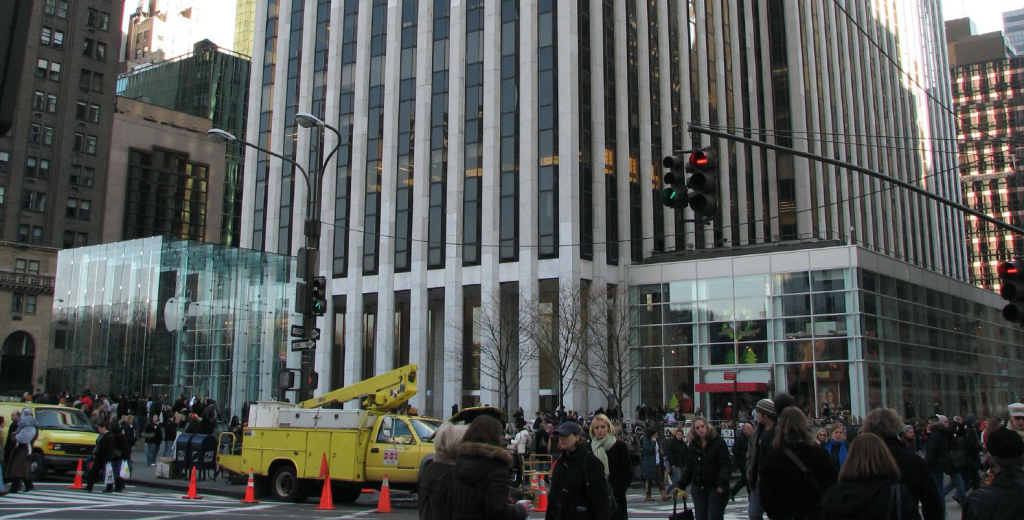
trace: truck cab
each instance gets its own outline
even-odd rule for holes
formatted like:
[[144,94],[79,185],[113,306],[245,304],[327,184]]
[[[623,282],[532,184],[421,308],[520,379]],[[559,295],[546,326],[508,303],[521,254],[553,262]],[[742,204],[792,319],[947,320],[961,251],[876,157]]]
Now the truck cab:
[[441,425],[440,421],[425,418],[394,415],[383,415],[378,418],[366,458],[366,474],[368,479],[374,481],[383,480],[384,474],[388,476],[390,483],[415,485],[422,462],[426,457],[433,458],[434,446],[428,439]]

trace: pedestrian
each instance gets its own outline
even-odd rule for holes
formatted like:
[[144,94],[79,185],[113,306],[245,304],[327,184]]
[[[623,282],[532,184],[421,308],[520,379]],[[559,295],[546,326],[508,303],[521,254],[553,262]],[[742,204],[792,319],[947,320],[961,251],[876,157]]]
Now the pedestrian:
[[967,414],[964,419],[965,423],[961,434],[957,439],[958,448],[963,452],[967,460],[967,465],[961,473],[965,486],[966,491],[980,488],[980,472],[983,468],[982,467],[980,455],[981,449],[981,445],[976,426],[977,422],[976,416],[972,414]]
[[[172,413],[168,410],[164,415],[162,426],[163,450],[162,448],[163,457],[168,458],[174,458],[174,445],[176,440],[177,430],[177,424]],[[241,440],[241,437],[236,437],[237,442]]]
[[464,425],[455,425],[445,422],[436,432],[434,440],[435,458],[419,473],[418,482],[418,503],[420,520],[442,520],[450,518],[449,499],[449,492],[451,483],[450,472],[455,466],[459,446],[468,427]]
[[[948,417],[937,415],[929,419],[929,435],[925,449],[925,459],[933,479],[942,499],[955,487],[954,500],[960,503],[965,499],[965,493],[963,479],[959,473],[966,461],[966,457],[957,449],[955,439],[949,427]],[[950,475],[949,485],[943,486],[945,475]],[[961,462],[956,464],[955,459]]]
[[808,429],[806,415],[798,408],[790,407],[781,412],[775,429],[773,449],[762,462],[759,472],[759,496],[761,505],[770,519],[792,519],[796,520],[817,519],[820,513],[821,495],[837,481],[837,471],[824,448],[816,445]]
[[142,436],[146,446],[146,462],[148,466],[155,466],[162,438],[162,430],[160,422],[160,416],[152,413],[150,422],[145,425]]
[[1024,403],[1013,403],[1008,406],[1008,413],[1009,417],[1007,424],[1008,429],[1017,433],[1024,439]]
[[815,439],[818,445],[824,447],[830,441],[829,432],[827,428],[822,428],[817,431]]
[[693,420],[688,437],[687,464],[681,478],[675,485],[682,489],[689,487],[689,496],[693,499],[695,520],[722,520],[728,500],[729,482],[732,471],[732,462],[727,445],[718,434],[717,430],[702,417],[698,417]]
[[191,413],[189,418],[184,430],[184,433],[189,434],[202,434],[202,425],[200,419],[196,413]]
[[676,482],[681,478],[684,467],[686,463],[687,447],[683,432],[681,428],[677,428],[673,433],[672,437],[667,440],[665,451],[665,458],[668,464],[670,482]]
[[763,510],[760,505],[758,489],[758,473],[765,453],[771,450],[770,442],[762,442],[769,437],[769,433],[773,434],[777,419],[773,400],[765,398],[760,400],[756,403],[754,413],[758,420],[758,424],[752,435],[748,451],[748,459],[746,470],[749,489],[748,500],[748,519],[753,520],[760,520],[763,516]]
[[514,438],[513,443],[514,446],[518,455],[525,460],[528,457],[531,450],[532,438],[525,422],[520,425],[516,424],[519,429]]
[[21,411],[17,426],[17,430],[14,436],[15,447],[12,451],[11,460],[7,470],[8,477],[12,482],[10,493],[15,493],[22,491],[27,492],[32,491],[35,487],[31,479],[31,460],[33,448],[33,444],[38,437],[38,423],[31,409],[25,407]]
[[134,423],[135,416],[131,415],[125,415],[122,420],[121,431],[124,435],[127,446],[127,453],[124,454],[124,460],[132,463],[132,454],[134,447],[138,440],[136,430],[136,426]]
[[882,439],[874,434],[867,433],[859,436],[851,445],[847,457],[838,477],[838,483],[825,492],[821,500],[822,518],[841,520],[872,520],[896,518],[903,520],[915,520],[921,518],[915,498],[907,486],[901,484],[901,475],[895,460]]
[[3,457],[3,461],[4,467],[10,469],[15,446],[17,444],[14,438],[16,434],[21,413],[18,409],[11,412],[11,421],[4,444]]
[[592,453],[605,465],[604,472],[612,489],[612,495],[617,505],[616,509],[610,516],[612,520],[623,520],[627,519],[626,504],[626,493],[633,479],[633,466],[626,443],[616,438],[616,429],[609,417],[604,414],[596,414],[590,426],[591,444]]
[[[97,437],[96,444],[93,453],[93,463],[88,473],[86,491],[91,493],[96,482],[101,480],[106,481],[107,463],[111,464],[110,471],[118,471],[113,465],[116,455],[116,441],[114,436],[109,432],[106,424],[101,423],[97,425],[97,430],[100,435]],[[107,484],[103,493],[109,493],[113,492],[113,483]]]
[[739,491],[744,488],[748,488],[749,494],[749,485],[746,473],[746,468],[750,439],[752,435],[753,429],[750,423],[743,423],[737,432],[733,447],[733,469],[739,473],[739,478],[734,486],[730,489],[730,497],[733,501]]
[[1024,441],[1015,431],[1005,428],[999,428],[988,435],[987,452],[987,461],[995,475],[990,485],[972,492],[963,505],[962,520],[1018,520],[1024,517],[1024,472]]
[[899,431],[898,439],[906,450],[917,453],[917,441],[915,429],[913,425],[903,425]]
[[505,448],[502,423],[489,415],[480,415],[474,419],[466,431],[458,448],[458,457],[452,473],[449,493],[451,518],[461,520],[521,520],[526,518],[532,510],[530,502],[511,504],[508,484],[513,461],[512,456]]
[[[125,483],[121,476],[121,469],[122,465],[129,465],[130,451],[128,440],[121,423],[117,421],[116,417],[112,417],[108,431],[114,437],[114,457],[112,462],[112,466],[114,479],[114,492],[124,492]],[[130,465],[127,470],[130,471]]]
[[829,434],[830,437],[823,447],[828,451],[837,471],[841,470],[847,458],[848,452],[848,447],[844,437],[846,432],[844,424],[836,423],[831,426]]
[[609,481],[605,476],[605,466],[599,457],[592,452],[583,437],[583,429],[575,422],[564,422],[555,431],[562,455],[555,461],[552,473],[548,507],[545,516],[545,520],[610,520],[612,506],[618,511],[618,505],[609,503],[610,494],[615,492],[608,489]]
[[920,504],[924,520],[941,520],[944,516],[944,506],[934,483],[930,476],[927,463],[916,452],[916,445],[908,449],[898,436],[903,426],[902,420],[893,409],[881,408],[872,411],[865,418],[862,432],[874,434],[881,438],[895,460],[901,476],[901,481],[912,493],[916,504]]
[[654,428],[649,428],[642,440],[641,445],[641,475],[645,482],[645,501],[653,501],[652,494],[652,489],[657,488],[663,501],[668,500],[668,498],[663,480],[661,448],[658,439],[658,431]]

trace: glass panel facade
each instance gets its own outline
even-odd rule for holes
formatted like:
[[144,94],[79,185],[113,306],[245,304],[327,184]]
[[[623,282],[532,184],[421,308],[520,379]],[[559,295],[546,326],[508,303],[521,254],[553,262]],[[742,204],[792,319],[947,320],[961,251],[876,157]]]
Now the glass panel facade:
[[67,338],[65,348],[52,350],[48,378],[49,391],[87,387],[98,393],[138,392],[142,395],[170,395],[210,396],[237,415],[246,401],[285,398],[277,393],[272,376],[284,367],[288,349],[288,327],[293,318],[290,301],[294,288],[289,282],[293,259],[286,256],[160,237],[65,250],[59,252],[53,322],[54,335]]
[[844,415],[862,416],[875,407],[891,407],[907,418],[923,418],[936,413],[990,415],[1004,411],[1007,404],[1020,399],[1019,389],[1024,385],[1024,332],[1004,325],[997,309],[863,269],[832,269],[749,276],[687,280],[633,287],[632,298],[637,327],[635,344],[643,371],[638,402],[683,406],[700,409],[713,419],[724,419],[728,403],[739,400],[739,418],[747,418],[757,399],[782,391],[794,395],[800,408],[813,417]]

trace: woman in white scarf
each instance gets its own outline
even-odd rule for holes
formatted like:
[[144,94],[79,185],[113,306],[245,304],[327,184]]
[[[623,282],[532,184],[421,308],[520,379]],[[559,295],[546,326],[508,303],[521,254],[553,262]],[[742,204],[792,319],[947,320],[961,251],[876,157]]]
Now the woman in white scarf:
[[619,505],[611,516],[612,520],[626,519],[626,493],[633,479],[632,464],[627,445],[615,437],[616,428],[605,414],[596,414],[592,420],[589,431],[591,438],[591,445],[592,451],[597,458],[601,460],[605,468],[605,473],[612,488],[612,494]]

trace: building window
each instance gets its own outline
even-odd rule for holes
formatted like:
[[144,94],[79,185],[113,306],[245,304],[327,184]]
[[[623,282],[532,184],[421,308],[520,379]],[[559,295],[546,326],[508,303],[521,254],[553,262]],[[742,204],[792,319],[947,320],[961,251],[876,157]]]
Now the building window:
[[26,211],[41,212],[45,212],[46,194],[42,192],[38,192],[30,190],[23,190],[22,197],[21,209]]
[[49,64],[48,60],[42,59],[38,59],[37,62],[36,77],[38,78],[45,79],[47,75]]
[[73,150],[90,154],[95,155],[97,147],[97,138],[96,136],[79,133],[74,134]]
[[63,232],[63,248],[68,249],[78,247],[83,247],[88,244],[87,235],[86,233],[82,233],[69,230]]
[[54,30],[53,35],[52,43],[52,47],[56,49],[60,49],[63,47],[63,43],[65,34],[63,31],[58,30]]
[[69,2],[66,0],[58,0],[57,5],[57,10],[56,14],[58,18],[67,19],[69,6]]
[[94,156],[97,152],[97,137],[89,134],[86,138],[86,145],[85,152]]
[[86,37],[84,44],[82,56],[90,57],[100,61],[105,61],[106,53],[106,44],[94,40]]
[[57,0],[46,0],[46,3],[44,7],[44,13],[48,15],[54,15],[56,11],[56,6]]
[[93,187],[94,172],[94,168],[81,165],[71,165],[69,182],[73,185],[87,187]]
[[46,27],[42,27],[40,43],[43,45],[50,45],[52,40],[52,32],[53,32],[52,28]]
[[20,293],[12,293],[12,306],[11,310],[15,313],[19,313],[23,312],[24,299],[24,295]]
[[20,274],[25,274],[27,266],[27,261],[24,259],[16,259],[15,264],[14,272]]
[[0,172],[5,172],[9,170],[9,165],[10,157],[9,152],[4,151],[0,151]]
[[95,9],[89,8],[87,14],[87,26],[92,28],[99,29],[100,25],[100,12]]
[[41,245],[42,243],[43,232],[43,228],[39,226],[33,226],[32,231],[31,245]]
[[89,109],[88,120],[93,123],[99,123],[100,117],[100,105],[94,103],[90,103]]
[[84,150],[85,144],[85,134],[75,132],[74,136],[73,145],[73,151],[77,151],[80,152]]
[[30,125],[30,130],[28,138],[29,142],[34,143],[40,142],[42,133],[42,129],[41,125],[34,123]]
[[51,126],[43,126],[43,136],[42,141],[44,145],[48,146],[52,146],[53,142],[54,132],[54,128]]
[[51,62],[49,70],[49,79],[52,81],[59,81],[61,72],[61,64],[58,62]]
[[86,221],[90,220],[91,201],[83,199],[69,198],[67,202],[66,215],[67,217]]
[[6,187],[4,186],[0,186],[0,207],[2,207],[4,203],[6,194]]
[[19,225],[18,240],[19,243],[29,243],[30,226],[23,224]]
[[88,245],[88,234],[81,232],[75,232],[75,247],[83,247]]
[[102,92],[103,90],[104,75],[101,73],[91,71],[87,69],[81,69],[80,83],[79,87],[83,90],[91,90],[95,92]]
[[88,103],[84,101],[78,101],[76,109],[76,118],[80,120],[86,120],[88,108]]
[[42,79],[49,79],[52,81],[60,81],[61,64],[58,62],[53,62],[43,59],[38,59],[37,64],[36,77]]
[[53,94],[46,94],[47,101],[46,106],[46,110],[48,113],[55,114],[57,110],[57,95]]
[[44,111],[46,107],[46,95],[44,92],[36,90],[33,95],[32,108],[37,111]]

